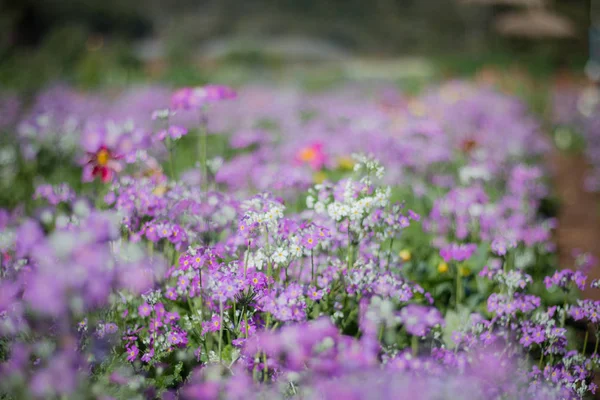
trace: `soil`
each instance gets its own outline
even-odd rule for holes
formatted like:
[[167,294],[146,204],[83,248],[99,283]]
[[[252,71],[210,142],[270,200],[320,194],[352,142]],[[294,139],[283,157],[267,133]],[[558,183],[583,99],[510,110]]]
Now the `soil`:
[[[561,152],[556,150],[549,160],[554,182],[554,188],[559,199],[560,203],[558,215],[558,225],[556,233],[559,260],[561,268],[575,268],[573,252],[578,251],[589,252],[600,261],[600,194],[587,192],[584,188],[583,182],[588,166],[583,156]],[[588,288],[583,294],[587,298],[600,300],[600,290]],[[589,273],[589,283],[593,279],[600,279],[600,265],[596,265]]]

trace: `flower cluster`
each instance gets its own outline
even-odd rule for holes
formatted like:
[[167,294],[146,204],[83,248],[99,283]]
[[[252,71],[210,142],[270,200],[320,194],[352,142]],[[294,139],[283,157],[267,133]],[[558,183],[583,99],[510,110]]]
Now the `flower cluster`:
[[56,182],[52,173],[36,184],[32,202],[16,210],[0,210],[0,397],[19,398],[325,398],[522,398],[547,399],[582,398],[596,392],[594,375],[600,365],[600,302],[578,299],[577,290],[600,287],[597,281],[587,282],[586,271],[595,260],[580,253],[573,270],[556,268],[551,234],[556,222],[537,211],[548,191],[539,158],[549,148],[535,121],[516,99],[466,82],[448,82],[410,98],[390,88],[344,88],[323,94],[253,86],[236,89],[215,85],[171,91],[156,87],[128,93],[113,100],[56,89],[37,98],[21,122],[8,115],[0,126],[16,125],[22,153],[41,163],[51,153],[82,177],[81,182]]

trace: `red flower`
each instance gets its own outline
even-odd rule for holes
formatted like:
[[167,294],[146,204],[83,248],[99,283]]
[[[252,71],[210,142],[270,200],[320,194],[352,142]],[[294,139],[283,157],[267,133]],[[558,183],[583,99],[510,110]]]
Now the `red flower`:
[[110,149],[105,146],[101,146],[95,153],[88,153],[89,159],[87,164],[91,169],[91,175],[92,179],[99,177],[105,183],[111,181],[116,173],[120,171],[121,167],[118,161],[121,157],[112,153]]

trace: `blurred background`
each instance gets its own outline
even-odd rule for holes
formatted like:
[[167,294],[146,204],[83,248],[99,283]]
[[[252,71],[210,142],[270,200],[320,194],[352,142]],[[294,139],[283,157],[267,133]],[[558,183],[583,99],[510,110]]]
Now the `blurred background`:
[[341,76],[359,79],[397,79],[420,76],[487,73],[488,78],[494,67],[544,78],[563,71],[582,72],[590,54],[591,27],[593,22],[600,24],[600,7],[595,0],[378,0],[368,2],[360,0],[148,0],[142,3],[130,0],[0,0],[0,84],[31,92],[51,80],[61,79],[80,86],[114,84],[149,79],[185,84],[209,80],[245,80],[249,73],[253,78],[293,71],[294,75],[315,72],[319,81],[335,79]]
[[[455,78],[467,78],[524,98],[556,145],[547,165],[552,169],[557,206],[549,204],[549,213],[558,215],[560,229],[556,233],[561,256],[569,257],[573,248],[594,252],[600,258],[600,147],[600,97],[597,83],[600,79],[600,0],[331,0],[65,0],[0,0],[0,93],[15,94],[27,106],[35,103],[36,95],[57,82],[76,90],[115,93],[129,86],[151,82],[170,88],[211,82],[236,86],[251,82],[296,84],[307,90],[318,90],[349,81],[393,83],[409,96],[429,84]],[[30,199],[31,184],[17,196],[17,187],[8,184],[1,204],[18,204],[19,199]],[[4,113],[20,108],[5,100]],[[596,176],[590,189],[589,170]],[[10,116],[3,119],[18,121],[20,116]]]

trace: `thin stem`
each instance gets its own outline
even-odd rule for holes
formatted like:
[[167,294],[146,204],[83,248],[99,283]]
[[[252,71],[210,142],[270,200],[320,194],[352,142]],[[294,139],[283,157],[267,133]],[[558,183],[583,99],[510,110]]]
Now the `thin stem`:
[[350,224],[348,224],[348,241],[347,262],[347,268],[350,272],[354,264],[354,252],[355,250],[351,235],[350,226]]
[[598,346],[600,342],[598,333],[596,333],[596,337],[594,350],[593,355],[596,355],[598,350]]
[[417,336],[413,335],[411,339],[411,344],[412,354],[415,358],[418,354],[418,340],[419,338]]
[[263,357],[264,371],[263,382],[267,382],[268,375],[268,371],[267,358],[266,353],[263,352]]
[[205,191],[208,190],[209,181],[207,161],[207,153],[208,133],[206,127],[202,132],[202,158],[203,178],[203,182],[205,189]]
[[388,251],[387,264],[386,268],[389,272],[390,269],[391,257],[394,240],[394,237],[392,237],[390,241],[389,252]]
[[585,356],[586,352],[587,345],[589,336],[589,330],[586,326],[586,332],[584,342],[582,354]]
[[313,249],[311,249],[311,278],[312,284],[316,286],[315,272],[314,265],[314,260]]
[[200,161],[201,165],[202,177],[202,187],[206,192],[208,188],[207,155],[207,138],[208,134],[204,118],[201,113],[200,118],[198,141],[198,154]]
[[248,248],[246,250],[244,260],[244,279],[246,279],[247,275],[247,268],[249,253],[249,245]]
[[219,358],[219,362],[223,361],[222,360],[222,346],[223,326],[223,304],[221,300],[219,301],[220,313],[220,320],[219,337],[218,346]]
[[267,254],[269,258],[267,260],[267,275],[270,279],[271,278],[273,274],[272,267],[271,255],[269,241],[269,232],[267,228],[265,228],[265,249]]
[[169,142],[168,148],[169,150],[169,157],[170,171],[171,179],[174,180],[176,179],[175,170],[175,164],[174,160],[175,156],[174,154],[175,150],[175,147],[173,142]]
[[456,265],[456,295],[455,297],[456,303],[457,310],[462,300],[462,279],[460,275],[460,269],[458,265]]
[[148,247],[148,253],[151,260],[153,259],[154,247],[154,243],[152,241],[148,241],[147,245]]
[[[235,324],[236,318],[236,302],[234,301],[232,302],[233,314],[232,320]],[[234,326],[234,331],[236,328],[236,326]]]
[[202,275],[201,270],[202,272],[202,267],[201,267],[198,269],[199,273],[199,283],[200,287],[199,291],[199,295],[198,297],[200,301],[200,314],[201,322],[203,319],[203,309],[202,284]]
[[[264,373],[263,381],[265,382],[267,381],[268,371],[267,358],[266,353],[263,353]],[[271,314],[269,313],[267,313],[265,326],[265,330],[268,330],[270,325],[270,320]]]

